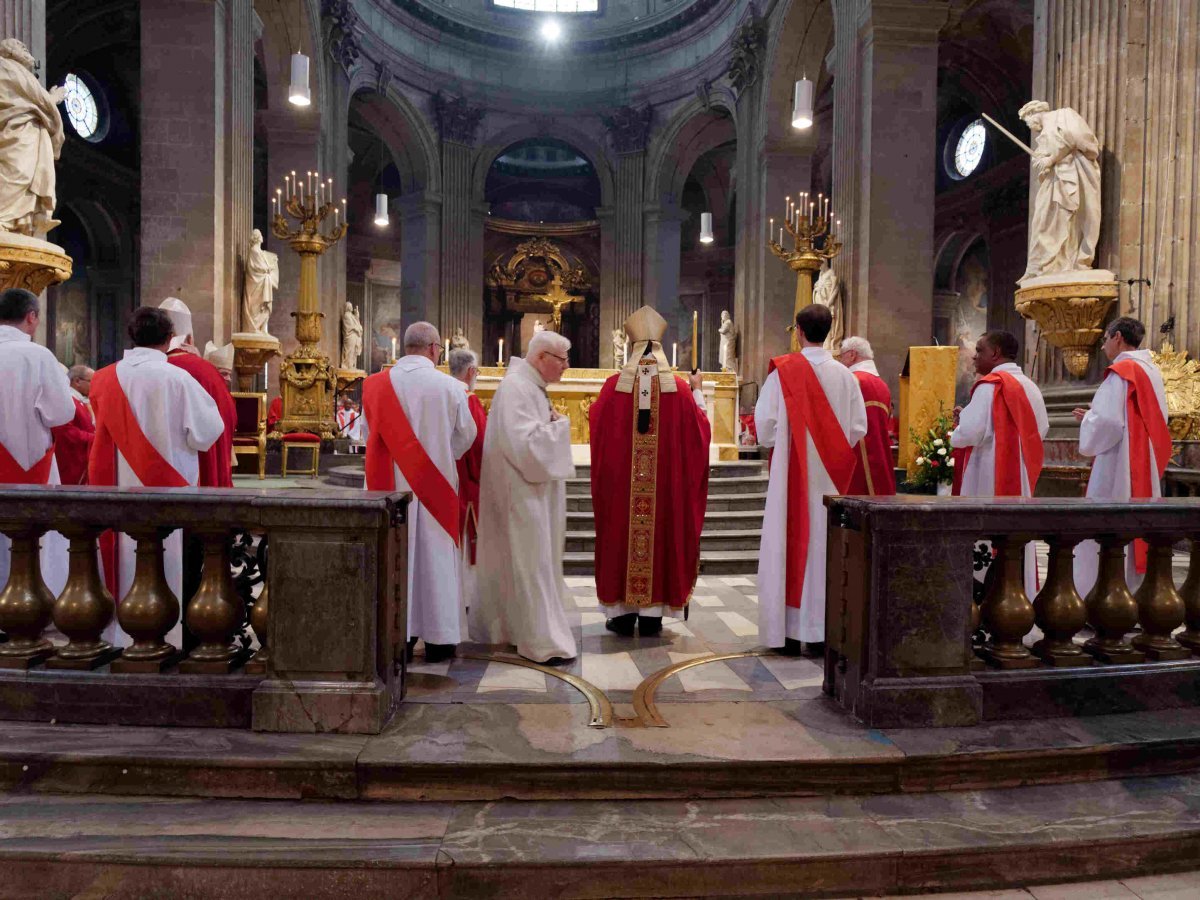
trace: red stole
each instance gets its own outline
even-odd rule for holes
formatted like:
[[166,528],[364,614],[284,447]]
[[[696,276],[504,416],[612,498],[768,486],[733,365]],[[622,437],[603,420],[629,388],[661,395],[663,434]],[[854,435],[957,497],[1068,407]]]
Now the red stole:
[[[90,485],[117,486],[117,451],[121,454],[142,485],[149,487],[188,487],[189,483],[145,436],[121,387],[113,364],[97,371],[93,377],[90,399],[96,430],[89,461],[88,478]],[[101,537],[100,546],[108,588],[114,596],[118,595],[117,559],[114,531],[105,531]]]
[[453,540],[456,546],[460,545],[459,524],[459,499],[455,489],[429,456],[417,437],[390,382],[390,372],[384,371],[368,377],[363,385],[363,406],[370,428],[366,450],[365,467],[366,487],[370,490],[395,490],[393,462],[397,465],[420,502]]
[[469,565],[476,565],[478,517],[482,452],[486,432],[487,414],[475,393],[467,391],[469,409],[477,429],[477,436],[472,446],[456,463],[459,481],[459,511],[462,536],[466,543],[464,548]]
[[[1152,477],[1156,477],[1161,480],[1171,454],[1171,436],[1151,381],[1144,368],[1133,360],[1122,360],[1110,366],[1108,371],[1118,375],[1127,385],[1126,421],[1128,430],[1131,485],[1131,499],[1143,499],[1152,497]],[[1146,572],[1147,546],[1143,540],[1136,540],[1134,544],[1136,572]],[[1152,476],[1149,450],[1153,446],[1157,476]]]
[[[1044,450],[1034,411],[1022,384],[1011,373],[993,372],[978,379],[972,389],[972,394],[982,384],[992,384],[994,388],[992,419],[994,438],[994,496],[1022,496],[1020,466],[1023,461],[1032,496],[1043,466]],[[956,459],[955,468],[964,471],[971,454],[971,448],[966,448],[959,463]],[[1008,450],[1019,437],[1020,457]],[[957,470],[954,477],[960,487],[962,477]]]
[[787,494],[788,517],[786,543],[787,549],[785,585],[787,606],[800,608],[809,542],[807,445],[806,436],[810,436],[825,468],[839,493],[846,493],[855,467],[854,454],[810,362],[799,352],[771,359],[769,371],[778,371],[791,433]]
[[1,442],[0,445],[0,483],[7,484],[46,485],[49,480],[55,449],[53,441],[43,457],[27,470],[22,467]]

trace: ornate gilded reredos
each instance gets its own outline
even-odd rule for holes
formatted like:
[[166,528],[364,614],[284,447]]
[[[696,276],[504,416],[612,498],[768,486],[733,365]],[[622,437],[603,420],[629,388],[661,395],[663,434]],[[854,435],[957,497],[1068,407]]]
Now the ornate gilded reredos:
[[1174,440],[1191,440],[1200,439],[1200,361],[1189,359],[1186,350],[1175,350],[1171,342],[1164,342],[1160,350],[1151,352],[1152,359],[1159,368],[1163,378],[1167,401],[1169,427]]

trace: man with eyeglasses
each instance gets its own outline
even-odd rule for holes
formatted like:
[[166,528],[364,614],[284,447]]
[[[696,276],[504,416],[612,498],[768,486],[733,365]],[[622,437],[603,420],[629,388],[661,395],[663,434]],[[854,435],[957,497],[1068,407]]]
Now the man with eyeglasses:
[[409,326],[404,335],[405,355],[389,370],[371,376],[364,382],[362,412],[367,439],[365,463],[366,489],[414,492],[408,532],[408,650],[410,658],[417,639],[424,639],[426,662],[440,662],[454,656],[461,639],[462,597],[459,556],[460,536],[457,460],[469,450],[478,432],[461,383],[436,368],[444,349],[437,329],[426,321]]

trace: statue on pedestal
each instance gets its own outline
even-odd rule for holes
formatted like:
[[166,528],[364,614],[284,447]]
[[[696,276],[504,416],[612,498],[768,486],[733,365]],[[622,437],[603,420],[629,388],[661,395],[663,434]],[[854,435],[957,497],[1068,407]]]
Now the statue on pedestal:
[[363,341],[363,327],[357,309],[347,300],[342,318],[342,338],[341,369],[358,369],[358,361],[362,351]]
[[721,324],[718,330],[720,335],[719,356],[720,367],[723,372],[735,372],[737,368],[736,348],[737,336],[736,327],[727,309],[721,311]]
[[450,344],[451,350],[460,349],[471,350],[470,345],[461,327],[456,327],[453,334],[450,339]]
[[623,328],[612,329],[613,365],[614,369],[623,367],[626,361],[625,355],[627,339],[626,334]]
[[545,327],[539,319],[535,319],[533,330],[535,334],[544,331]]
[[279,284],[279,266],[277,254],[262,249],[263,236],[260,230],[254,228],[250,234],[250,248],[245,261],[245,282],[243,296],[243,311],[244,327],[249,333],[269,334],[268,326],[273,304],[273,293]]
[[65,87],[42,88],[35,74],[35,60],[22,42],[14,38],[0,39],[0,149],[0,229],[42,239],[48,231],[60,223],[52,218],[56,202],[54,165],[59,156],[65,137],[62,120],[57,107],[64,97]]
[[823,345],[825,349],[832,350],[839,346],[843,336],[843,322],[840,280],[827,261],[823,265],[820,275],[813,289],[813,301],[829,308],[832,315],[832,324],[830,332]]
[[1068,107],[1052,110],[1045,101],[1030,101],[1020,109],[1019,116],[1030,127],[1034,140],[1031,156],[1038,187],[1030,212],[1027,268],[1019,283],[1044,275],[1091,269],[1096,253],[1101,216],[1100,144],[1086,121],[1074,110]]

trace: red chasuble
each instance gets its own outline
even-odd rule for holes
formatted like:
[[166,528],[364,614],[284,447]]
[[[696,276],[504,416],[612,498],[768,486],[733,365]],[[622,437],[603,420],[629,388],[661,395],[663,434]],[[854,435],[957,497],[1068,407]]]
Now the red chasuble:
[[896,493],[894,469],[889,436],[889,423],[891,415],[891,395],[886,383],[881,377],[865,371],[854,371],[866,406],[868,432],[855,449],[856,461],[848,492],[853,495],[889,496]]
[[[1134,360],[1123,360],[1110,366],[1107,370],[1117,375],[1127,383],[1126,425],[1128,432],[1132,499],[1152,498],[1152,478],[1161,481],[1171,454],[1171,436],[1151,381],[1144,368]],[[1146,572],[1147,556],[1147,544],[1139,539],[1134,542],[1136,572]],[[1151,465],[1150,452],[1153,446],[1154,466]]]
[[598,598],[603,605],[627,604],[642,607],[664,605],[680,610],[688,602],[698,574],[700,537],[706,508],[711,427],[705,411],[699,408],[685,380],[676,377],[677,392],[661,394],[659,377],[651,378],[652,390],[649,425],[644,433],[637,428],[638,407],[636,390],[628,394],[616,392],[619,375],[609,377],[589,412],[591,444],[591,488],[596,529],[595,569]]
[[223,433],[209,449],[198,454],[199,470],[198,485],[202,487],[232,487],[232,442],[237,419],[236,410],[228,385],[213,364],[187,351],[175,350],[167,354],[168,361],[189,373],[214,400],[225,426]]
[[75,417],[71,422],[52,429],[55,441],[55,455],[58,465],[61,483],[65,485],[87,484],[88,459],[95,434],[95,426],[90,412],[85,404],[74,398]]
[[468,405],[477,429],[477,437],[469,450],[457,462],[459,487],[460,524],[462,535],[465,539],[465,549],[470,565],[475,565],[481,468],[483,447],[487,420],[487,414],[481,402],[473,392],[468,391]]

